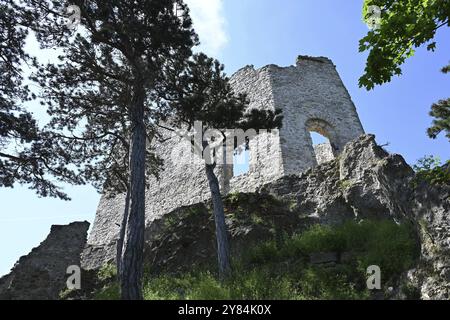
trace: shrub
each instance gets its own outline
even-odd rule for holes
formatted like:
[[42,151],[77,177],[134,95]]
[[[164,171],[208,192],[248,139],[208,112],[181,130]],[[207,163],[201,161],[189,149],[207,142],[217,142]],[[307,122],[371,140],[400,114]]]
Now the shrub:
[[407,224],[398,224],[390,220],[366,220],[358,223],[354,221],[347,222],[342,225],[333,227],[317,225],[302,234],[294,236],[287,243],[284,249],[284,256],[298,255],[300,253],[310,254],[316,252],[339,252],[337,253],[349,252],[353,253],[361,271],[365,271],[369,265],[378,265],[383,271],[384,277],[390,277],[407,269],[413,265],[415,259],[418,255],[418,247],[416,243],[412,227]]
[[294,299],[296,295],[296,292],[289,274],[277,275],[269,268],[261,267],[246,271],[236,272],[234,277],[226,284],[230,289],[230,298],[237,300],[285,300]]
[[230,295],[229,288],[223,285],[213,276],[209,273],[202,273],[193,284],[192,288],[187,295],[187,300],[230,300]]
[[355,279],[354,271],[348,268],[327,269],[316,267],[308,267],[303,271],[299,281],[299,290],[300,294],[297,299],[306,300],[360,300],[369,298],[369,293],[363,283],[364,278],[359,273]]
[[111,280],[116,279],[117,275],[117,269],[115,265],[113,264],[106,264],[97,272],[97,276],[100,281],[107,281]]
[[363,222],[363,228],[366,230],[365,241],[361,241],[358,246],[349,249],[357,250],[357,257],[358,263],[363,272],[369,265],[377,265],[381,268],[383,277],[386,280],[412,267],[415,260],[418,256],[419,249],[416,243],[412,228],[406,224],[398,225],[391,221],[385,220],[375,222],[371,221]]
[[304,254],[310,254],[316,252],[338,252],[344,250],[345,241],[339,229],[335,227],[319,225],[314,225],[308,230],[298,235],[296,235],[287,241],[285,248],[285,254],[293,255]]
[[413,182],[415,186],[424,181],[432,185],[450,185],[450,161],[447,161],[446,165],[442,166],[441,161],[438,157],[429,156],[418,160],[417,164],[413,168],[416,173],[416,176]]
[[116,282],[112,282],[101,289],[95,293],[94,298],[94,300],[119,300],[120,298],[120,293],[119,284]]
[[147,300],[171,300],[184,299],[186,291],[190,288],[192,282],[196,282],[189,276],[191,275],[186,275],[181,278],[168,275],[164,275],[148,279],[144,286],[144,298]]
[[194,273],[175,275],[165,275],[159,276],[147,281],[144,287],[144,298],[147,300],[199,300],[220,300],[229,299],[229,295],[227,289],[222,287],[217,279],[208,272],[197,272],[199,273]]
[[268,241],[247,250],[247,252],[245,255],[248,260],[249,264],[262,264],[267,263],[273,261],[277,261],[280,257],[280,250],[278,249],[275,241]]

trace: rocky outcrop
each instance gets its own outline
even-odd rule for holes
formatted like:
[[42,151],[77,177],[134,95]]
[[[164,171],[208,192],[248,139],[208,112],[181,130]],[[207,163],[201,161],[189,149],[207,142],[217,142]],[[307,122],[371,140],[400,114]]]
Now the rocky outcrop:
[[[408,286],[414,286],[423,299],[449,299],[450,249],[450,186],[433,187],[424,182],[417,185],[414,172],[401,156],[390,154],[377,145],[373,135],[365,135],[347,145],[339,157],[334,160],[307,171],[299,176],[289,176],[259,188],[256,193],[238,196],[237,207],[230,203],[232,196],[227,198],[226,205],[230,214],[228,220],[235,252],[240,252],[253,241],[258,241],[274,236],[277,230],[290,233],[299,231],[314,223],[329,224],[338,224],[350,219],[369,219],[388,218],[398,222],[407,221],[413,223],[416,227],[421,246],[421,259],[416,269],[409,271]],[[198,263],[203,260],[214,261],[214,251],[213,226],[205,204],[180,209],[155,222],[148,232],[150,258],[149,262],[162,267],[178,265],[190,266],[194,260]],[[280,204],[276,207],[270,206],[271,210],[267,215],[261,214],[272,196]],[[177,225],[168,234],[161,226],[171,220]],[[246,223],[236,217],[236,212],[246,219],[258,219],[259,223]],[[185,212],[197,211],[203,219],[196,216],[196,221]]]
[[389,217],[397,221],[412,221],[417,229],[421,247],[421,259],[416,269],[409,271],[407,277],[408,285],[415,287],[420,293],[421,299],[450,299],[450,185],[432,186],[425,182],[415,182],[415,174],[400,155],[389,154],[376,144],[373,135],[365,135],[346,146],[342,154],[335,160],[308,171],[299,177],[291,176],[282,179],[273,184],[265,186],[262,190],[293,203],[291,209],[324,223],[337,223],[346,219]]
[[420,291],[422,299],[450,300],[450,195],[449,186],[432,187],[423,183],[415,190],[414,197],[414,204],[417,223],[421,240],[421,261],[417,269],[411,271],[408,275],[409,281],[415,285]]
[[320,222],[329,224],[342,222],[347,219],[389,217],[396,219],[414,219],[413,209],[410,202],[414,195],[412,184],[414,173],[401,156],[389,154],[376,144],[374,135],[365,135],[346,146],[341,155],[336,159],[309,170],[299,176],[291,176],[285,177],[273,183],[260,188],[259,192],[271,194],[278,198],[291,203],[291,209],[304,215],[316,219]]
[[86,243],[87,233],[89,226],[89,222],[76,222],[69,225],[63,226],[56,225],[52,227],[49,236],[36,248],[29,254],[20,258],[9,274],[0,279],[0,300],[51,300],[58,299],[60,293],[66,286],[66,280],[68,275],[66,273],[68,267],[73,265],[80,266],[80,255]]
[[[348,144],[337,158],[298,175],[287,176],[259,188],[255,193],[231,194],[224,198],[234,257],[242,254],[251,244],[278,237],[285,233],[290,234],[300,232],[313,224],[339,224],[348,220],[375,219],[391,219],[397,222],[409,222],[415,224],[421,247],[421,258],[417,268],[408,272],[403,285],[414,287],[423,299],[449,299],[449,282],[450,235],[449,230],[450,186],[433,187],[424,182],[418,184],[415,180],[415,173],[400,155],[392,155],[376,144],[374,135],[365,135]],[[161,270],[177,271],[188,270],[203,264],[215,263],[214,224],[210,213],[211,204],[207,202],[191,206],[182,207],[153,221],[147,228],[146,262],[155,273]],[[99,265],[106,262],[101,255],[89,254],[84,264]],[[310,258],[321,261],[323,255]],[[108,261],[113,261],[113,257],[109,257]]]
[[292,210],[316,219],[321,223],[338,223],[346,219],[380,218],[389,217],[397,221],[410,221],[416,226],[421,248],[421,258],[417,268],[408,272],[406,285],[411,286],[418,290],[422,299],[450,299],[450,185],[432,186],[425,182],[417,182],[413,171],[400,155],[391,155],[376,144],[374,135],[366,135],[347,145],[341,155],[335,160],[308,171],[299,177],[287,177],[263,188],[264,191],[293,203]]

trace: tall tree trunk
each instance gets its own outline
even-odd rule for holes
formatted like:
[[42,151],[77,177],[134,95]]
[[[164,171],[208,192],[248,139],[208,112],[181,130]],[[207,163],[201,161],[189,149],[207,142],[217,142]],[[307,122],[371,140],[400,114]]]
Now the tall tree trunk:
[[220,191],[219,184],[218,180],[214,172],[214,165],[206,164],[206,172],[212,198],[214,215],[216,231],[217,249],[218,262],[219,270],[219,276],[221,280],[224,280],[231,275],[230,253],[230,249],[229,245],[227,227],[225,221],[224,207]]
[[123,247],[127,224],[129,212],[130,196],[130,189],[128,185],[126,195],[124,212],[122,220],[120,227],[119,237],[117,241],[117,249],[116,247],[117,252],[116,259],[117,272],[119,283],[122,272],[121,271],[121,263]]
[[142,300],[143,253],[144,245],[145,217],[145,180],[146,148],[146,130],[144,122],[144,106],[145,92],[136,92],[136,96],[133,100],[133,109],[131,110],[132,130],[130,161],[130,192],[128,220],[126,224],[126,230],[120,267],[121,296],[123,300]]

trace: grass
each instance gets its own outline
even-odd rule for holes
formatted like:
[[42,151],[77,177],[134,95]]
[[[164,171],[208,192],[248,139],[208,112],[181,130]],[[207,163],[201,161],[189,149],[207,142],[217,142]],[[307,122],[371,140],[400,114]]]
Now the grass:
[[[314,226],[303,233],[284,238],[282,243],[277,245],[275,240],[266,242],[249,249],[239,261],[234,261],[234,275],[223,283],[217,280],[215,273],[210,270],[200,270],[182,274],[164,274],[144,280],[144,297],[148,300],[255,300],[352,299],[368,299],[371,293],[366,289],[366,268],[371,265],[379,265],[382,271],[382,282],[387,283],[399,277],[401,273],[412,267],[418,254],[418,250],[412,229],[406,225],[399,225],[391,221],[383,220],[379,221],[349,222],[339,226]],[[331,268],[309,265],[309,254],[318,252],[351,253],[351,260]],[[96,294],[96,299],[118,299],[118,286],[114,284],[101,290]]]
[[257,264],[266,263],[270,261],[283,261],[307,256],[313,253],[322,252],[333,252],[342,253],[351,252],[357,264],[364,270],[371,265],[379,265],[386,277],[390,277],[412,266],[418,254],[418,249],[412,228],[405,224],[399,225],[392,221],[386,220],[379,221],[365,221],[358,223],[352,221],[339,226],[326,226],[316,225],[301,234],[295,235],[286,240],[282,248],[278,249],[274,241],[267,242],[250,250],[247,256],[249,263]]

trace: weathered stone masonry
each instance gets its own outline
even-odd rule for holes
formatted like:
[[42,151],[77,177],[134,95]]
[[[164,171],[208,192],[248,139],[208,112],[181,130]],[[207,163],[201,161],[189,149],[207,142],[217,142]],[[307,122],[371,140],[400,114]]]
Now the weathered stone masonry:
[[[252,192],[261,186],[287,175],[298,174],[322,162],[329,160],[342,151],[346,143],[365,133],[362,126],[351,98],[331,60],[322,57],[318,58],[299,56],[295,66],[283,67],[269,65],[259,69],[249,66],[242,68],[231,77],[231,84],[237,93],[247,93],[250,100],[250,108],[271,109],[280,108],[283,112],[284,120],[282,129],[259,135],[250,142],[250,169],[246,174],[234,178],[231,165],[218,167],[217,172],[223,192]],[[147,195],[147,207],[146,222],[150,230],[152,221],[177,208],[201,202],[209,199],[209,191],[203,164],[200,160],[190,161],[182,161],[189,157],[190,144],[174,134],[163,132],[170,139],[157,147],[160,156],[164,161],[164,170],[159,181],[152,179]],[[115,252],[115,244],[123,211],[124,196],[110,198],[105,195],[101,199],[93,227],[88,240],[88,246],[84,253],[83,262],[85,268],[95,268],[106,261],[113,259]],[[314,149],[310,134],[311,130],[329,138],[330,144],[320,145]]]
[[0,278],[0,300],[52,300],[59,299],[59,295],[62,290],[66,289],[67,269],[70,266],[80,266],[80,256],[86,244],[87,232],[89,228],[89,222],[75,222],[68,225],[58,225],[52,226],[50,233],[46,239],[37,247],[32,250],[29,254],[20,258],[14,266],[9,274]]

